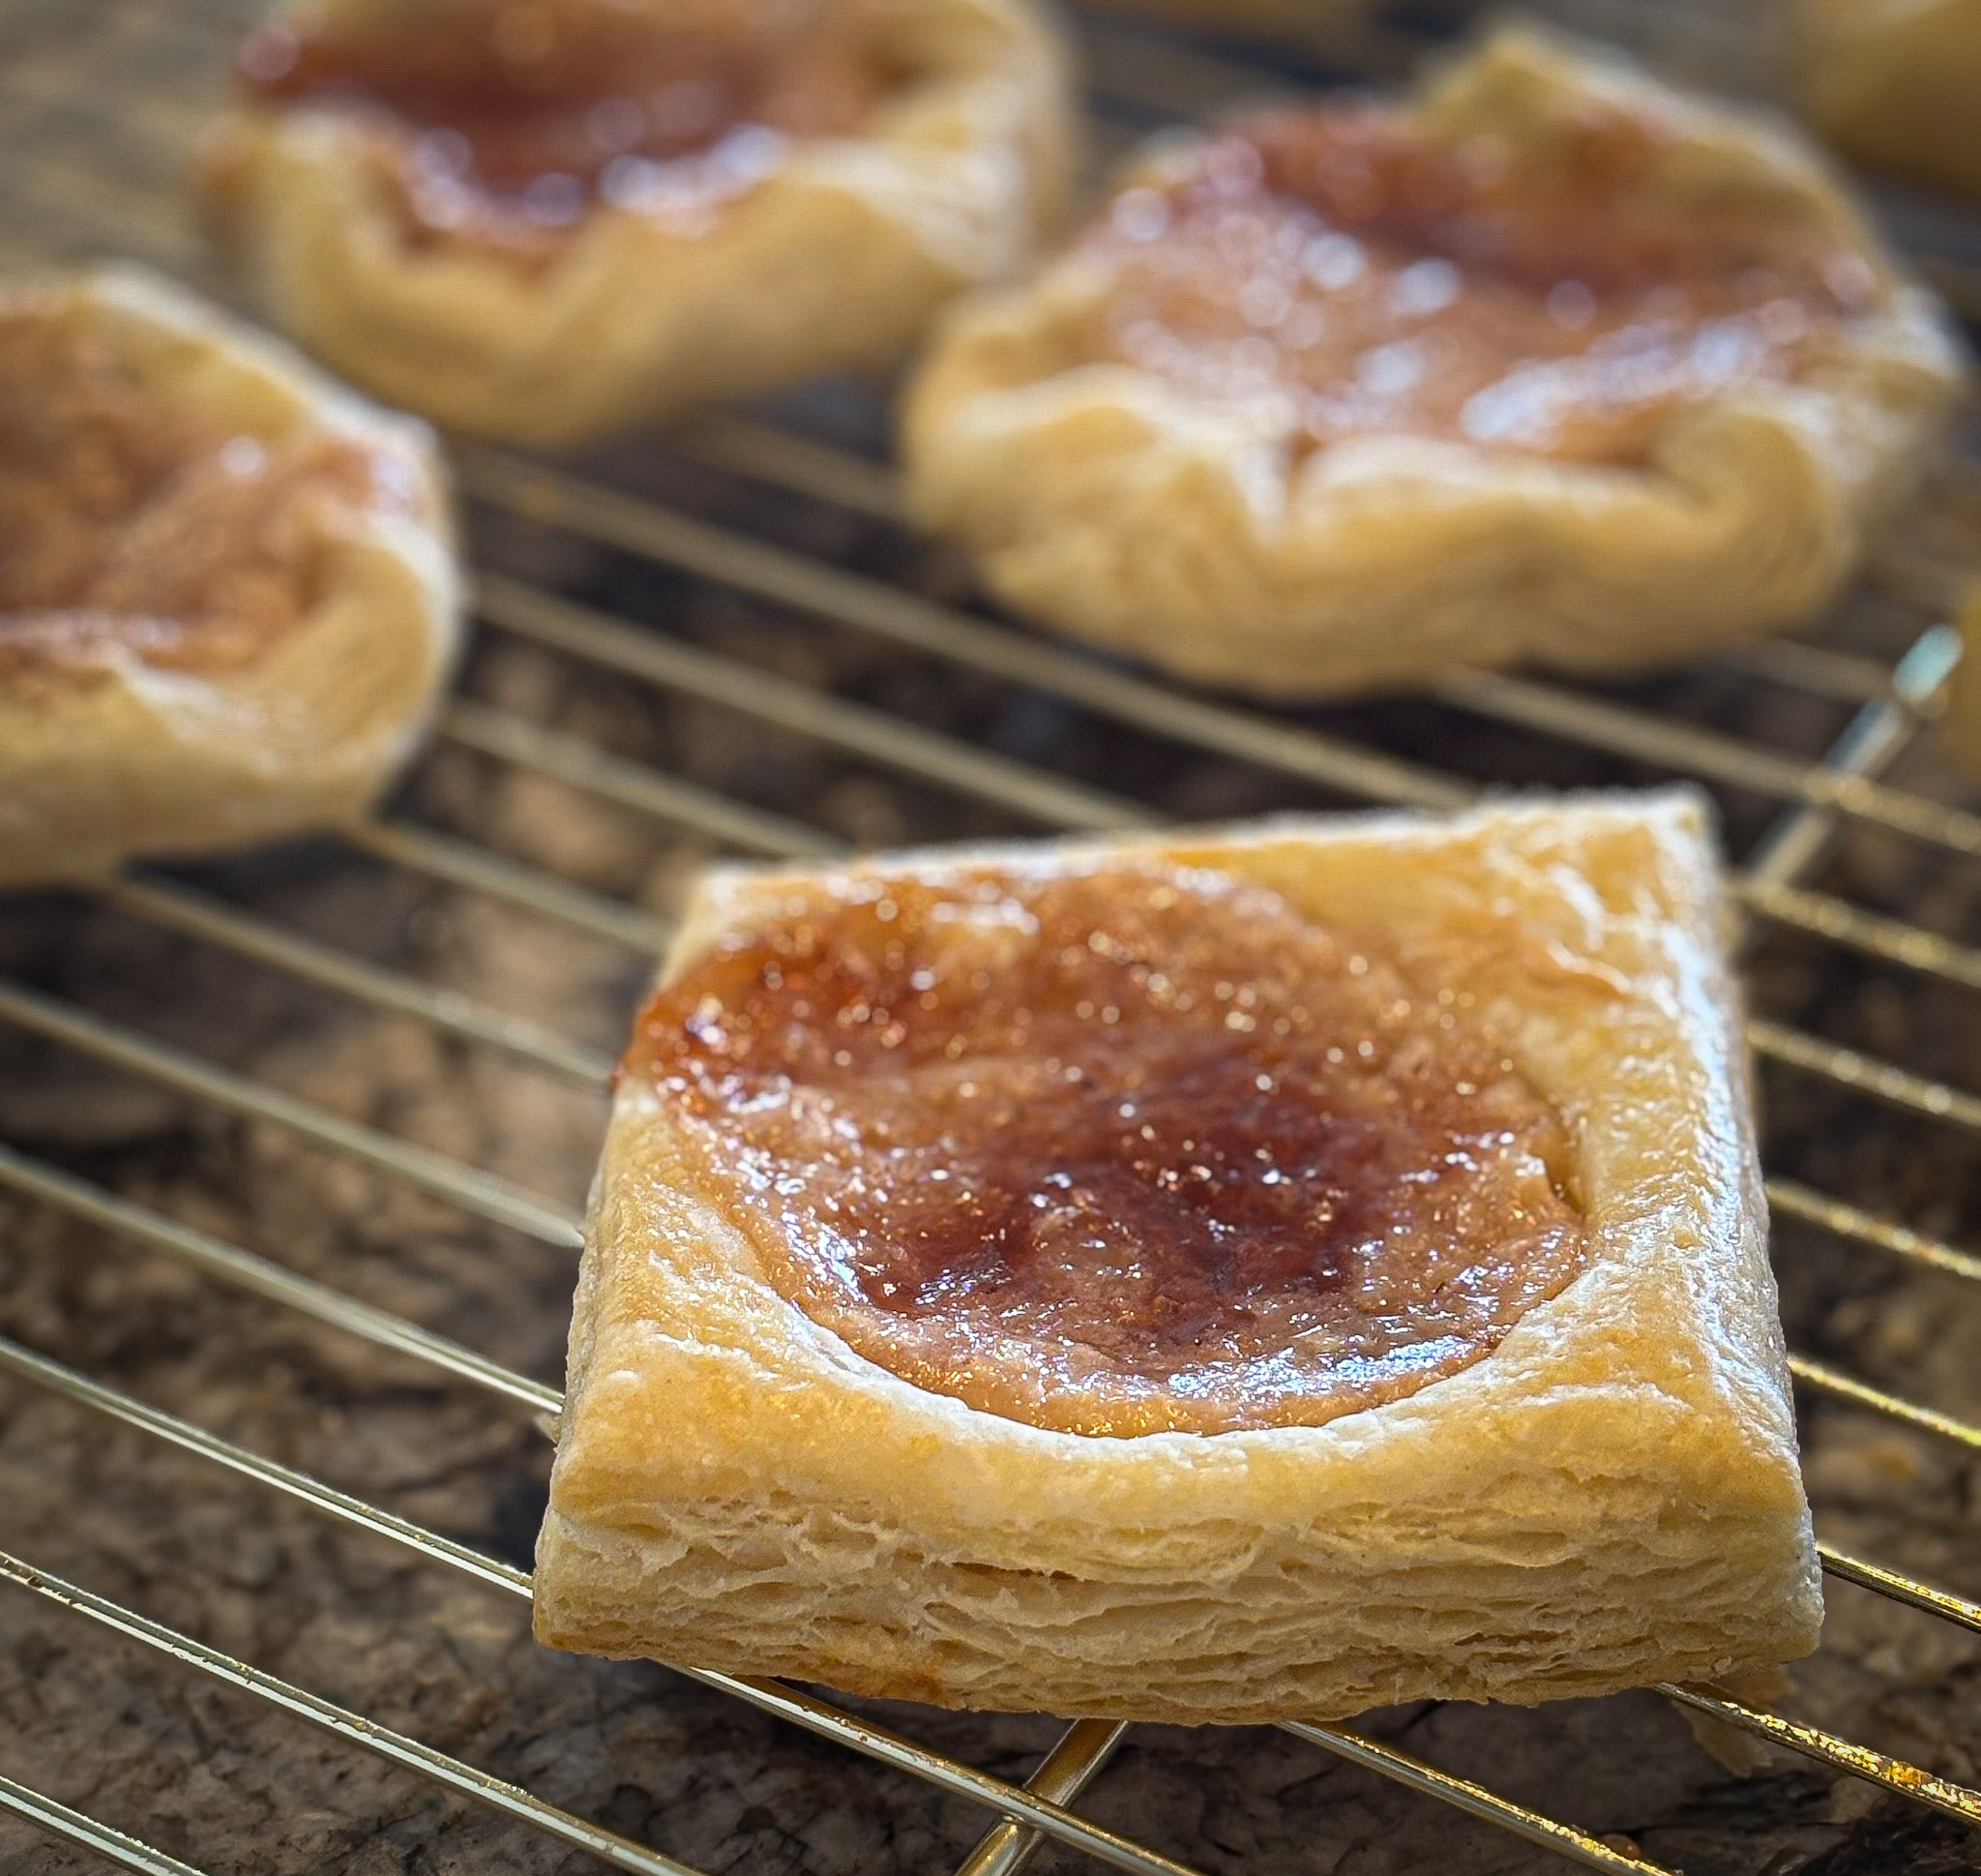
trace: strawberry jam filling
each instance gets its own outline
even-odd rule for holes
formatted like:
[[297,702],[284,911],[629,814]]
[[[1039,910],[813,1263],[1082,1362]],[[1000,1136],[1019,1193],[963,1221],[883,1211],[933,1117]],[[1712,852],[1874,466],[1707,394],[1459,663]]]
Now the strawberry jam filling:
[[1791,381],[1821,355],[1840,323],[1869,309],[1878,289],[1868,262],[1838,245],[1814,209],[1793,197],[1677,189],[1665,177],[1663,131],[1619,107],[1592,109],[1544,163],[1491,134],[1439,137],[1403,110],[1362,104],[1265,115],[1207,141],[1153,184],[1125,189],[1082,240],[1110,278],[1098,352],[1139,366],[1210,402],[1267,397],[1283,401],[1297,447],[1312,450],[1357,437],[1399,433],[1586,462],[1638,462],[1673,409],[1738,385]]
[[599,202],[694,224],[777,169],[791,140],[849,134],[871,113],[895,81],[882,48],[846,5],[812,0],[664,10],[624,8],[604,0],[510,0],[510,4],[476,4],[362,32],[271,22],[247,38],[236,66],[251,96],[341,111],[373,129],[376,160],[413,239],[476,241],[526,259],[551,256]]
[[1275,894],[1218,874],[1155,867],[1104,867],[1045,879],[988,870],[939,883],[855,878],[835,891],[800,889],[760,936],[723,945],[660,991],[642,1017],[625,1071],[678,1117],[723,1205],[781,1294],[860,1354],[920,1386],[1040,1427],[1107,1435],[1314,1424],[1406,1395],[1488,1355],[1529,1308],[1562,1289],[1587,1256],[1580,1215],[1564,1188],[1562,1123],[1452,991],[1422,997],[1367,946],[1303,918]]
[[212,673],[250,666],[298,623],[317,598],[331,511],[347,506],[411,508],[417,498],[400,465],[350,439],[319,436],[280,443],[230,432],[165,400],[87,309],[51,300],[0,311],[0,675],[38,666],[90,666],[131,657],[157,668]]

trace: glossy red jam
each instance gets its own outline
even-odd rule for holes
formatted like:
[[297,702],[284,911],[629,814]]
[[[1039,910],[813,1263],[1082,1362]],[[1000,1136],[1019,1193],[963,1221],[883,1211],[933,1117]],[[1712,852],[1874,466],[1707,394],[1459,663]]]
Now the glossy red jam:
[[1209,141],[1164,186],[1127,189],[1083,239],[1113,272],[1101,348],[1208,398],[1284,397],[1306,448],[1375,434],[1410,434],[1592,462],[1637,462],[1672,407],[1741,383],[1791,380],[1821,353],[1840,321],[1868,308],[1878,289],[1873,271],[1800,201],[1676,192],[1658,179],[1662,131],[1619,108],[1595,108],[1543,163],[1490,135],[1441,139],[1401,110],[1359,104],[1266,116]]
[[1048,879],[988,871],[944,885],[863,878],[833,892],[798,891],[761,938],[724,946],[659,992],[641,1018],[626,1072],[654,1085],[698,1144],[710,1183],[782,1292],[863,1355],[923,1387],[1040,1426],[1099,1435],[1313,1424],[1407,1394],[1476,1360],[1582,1267],[1586,1253],[1557,1117],[1448,990],[1424,998],[1370,949],[1301,918],[1273,893],[1202,871],[1105,868]]
[[84,309],[51,303],[0,313],[0,676],[44,664],[87,665],[129,654],[156,667],[212,672],[251,664],[304,614],[319,585],[327,503],[409,504],[415,491],[391,488],[391,467],[352,441],[324,438],[276,445],[225,431],[167,402]]
[[552,253],[598,201],[691,221],[759,181],[780,164],[788,139],[846,134],[874,108],[891,82],[883,49],[847,17],[849,9],[811,0],[717,8],[634,9],[600,0],[511,0],[357,35],[275,22],[250,35],[236,63],[249,92],[269,101],[345,109],[372,125],[410,230],[421,237],[478,241],[528,257]]

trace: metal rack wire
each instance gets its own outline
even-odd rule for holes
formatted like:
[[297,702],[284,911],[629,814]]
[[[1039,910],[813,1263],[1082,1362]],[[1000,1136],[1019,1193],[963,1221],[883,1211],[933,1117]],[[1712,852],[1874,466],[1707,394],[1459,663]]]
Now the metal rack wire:
[[[1897,660],[1816,640],[1756,646],[1728,661],[1741,684],[1842,710],[1845,728],[1813,757],[1668,713],[1637,698],[1522,675],[1453,676],[1435,685],[1427,708],[1633,774],[1648,768],[1773,805],[1735,882],[1746,919],[1964,992],[1981,991],[1981,949],[1810,883],[1840,830],[1857,827],[1970,865],[1981,856],[1981,812],[1888,779],[1937,710],[1960,648],[1936,604],[1970,568],[1892,551],[1870,577],[1914,625]],[[1019,632],[979,611],[572,471],[475,446],[457,453],[460,489],[479,513],[589,546],[1108,723],[1119,731],[1266,775],[1300,797],[1448,808],[1482,785],[1344,727],[1211,700]],[[813,686],[514,575],[484,572],[474,601],[484,630],[671,698],[695,700],[1024,826],[1101,830],[1153,824],[1158,809],[1096,782]],[[0,118],[38,148],[0,187],[0,250],[13,258],[111,247],[192,272],[165,164],[99,164],[106,114],[99,98],[74,133],[38,134],[118,71],[213,67],[228,22],[208,9],[128,8],[82,49],[0,68]],[[295,1096],[21,981],[0,977],[0,1023],[219,1111],[276,1127],[559,1253],[577,1247],[580,1220],[561,1204],[486,1170]],[[981,1806],[992,1819],[959,1876],[1011,1876],[1049,1839],[1118,1869],[1178,1876],[1192,1865],[1085,1816],[1077,1805],[1129,1730],[1100,1720],[1072,1723],[1023,1784],[991,1775],[797,1687],[695,1672],[692,1680]],[[116,912],[436,1031],[574,1088],[603,1087],[610,1061],[583,1042],[296,932],[175,879],[133,874],[99,895]],[[485,1392],[494,1414],[554,1414],[557,1390],[409,1321],[12,1146],[0,1146],[0,1188]],[[695,1876],[687,1864],[2,1551],[6,1593],[37,1597],[617,1868]],[[442,744],[565,786],[738,852],[804,857],[840,851],[841,838],[813,823],[626,758],[510,708],[463,696],[441,718]],[[177,1447],[502,1596],[528,1598],[526,1572],[150,1405],[15,1341],[0,1337],[0,1373]],[[665,937],[661,917],[402,815],[350,830],[344,843],[381,866],[507,904],[644,956]],[[670,449],[714,472],[888,530],[902,519],[887,468],[816,435],[725,418],[673,439]],[[1661,1865],[1345,1726],[1292,1725],[1286,1733],[1595,1870],[1661,1876]],[[1943,1128],[1981,1134],[1981,1092],[1780,1021],[1755,1019],[1749,1038],[1762,1059]],[[1981,1791],[1713,1688],[1666,1686],[1666,1697],[1730,1726],[1981,1828]],[[1981,1256],[1786,1176],[1767,1185],[1775,1213],[1913,1266],[1981,1282]],[[1099,37],[1099,82],[1141,112],[1194,109],[1254,74],[1149,41]],[[1981,1453],[1981,1428],[1798,1352],[1790,1366],[1805,1392]],[[9,1779],[0,1761],[0,1809],[129,1869],[197,1876],[194,1866]],[[1823,1568],[1839,1579],[1981,1635],[1981,1604],[1824,1543]],[[119,133],[155,151],[181,149],[197,107],[160,85]]]

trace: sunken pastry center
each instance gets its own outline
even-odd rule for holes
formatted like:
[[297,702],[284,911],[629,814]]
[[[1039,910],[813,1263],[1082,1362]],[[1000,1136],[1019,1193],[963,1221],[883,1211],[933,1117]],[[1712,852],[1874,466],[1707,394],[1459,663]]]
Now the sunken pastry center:
[[0,314],[0,678],[39,667],[86,667],[127,656],[163,669],[213,672],[251,665],[300,620],[315,597],[327,506],[344,502],[412,501],[413,491],[394,488],[390,465],[357,443],[321,437],[281,445],[225,431],[177,410],[139,375],[86,307],[29,303]]
[[869,1358],[921,1386],[1040,1427],[1107,1435],[1313,1424],[1411,1393],[1487,1355],[1532,1305],[1561,1290],[1587,1257],[1579,1212],[1563,1191],[1564,1137],[1557,1116],[1469,1016],[1462,990],[1420,999],[1378,955],[1298,916],[1275,894],[1207,872],[1135,868],[1038,878],[987,871],[949,885],[867,881],[830,898],[796,898],[766,936],[722,949],[660,991],[642,1018],[627,1066],[684,1117],[724,1204],[781,1293]]
[[252,94],[346,109],[371,119],[381,134],[380,157],[413,235],[473,240],[527,257],[549,256],[599,200],[694,225],[775,170],[791,139],[847,134],[869,115],[894,82],[880,47],[846,0],[701,0],[667,11],[588,0],[467,0],[362,36],[272,24],[249,36],[237,65]]
[[1823,352],[1838,323],[1875,303],[1876,275],[1796,199],[1730,189],[1719,198],[1660,181],[1661,130],[1616,106],[1595,106],[1545,163],[1490,134],[1439,138],[1400,109],[1361,104],[1264,116],[1209,143],[1181,177],[1123,192],[1083,241],[1111,266],[1100,348],[1211,399],[1276,393],[1291,401],[1296,433],[1310,449],[1367,434],[1412,434],[1568,460],[1637,462],[1672,408],[1739,383],[1790,381]]

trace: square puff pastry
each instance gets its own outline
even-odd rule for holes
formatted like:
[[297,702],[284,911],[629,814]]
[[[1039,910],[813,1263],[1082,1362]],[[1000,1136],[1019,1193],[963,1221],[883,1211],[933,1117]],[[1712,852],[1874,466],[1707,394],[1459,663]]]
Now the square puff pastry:
[[14,661],[0,633],[0,888],[88,880],[133,855],[202,853],[351,819],[366,810],[418,743],[451,666],[459,631],[459,596],[443,479],[427,427],[366,403],[283,347],[160,277],[124,266],[0,288],[0,313],[79,322],[98,354],[114,361],[132,393],[165,420],[182,419],[228,449],[245,440],[276,451],[348,444],[363,454],[370,493],[354,499],[347,490],[315,505],[308,524],[305,610],[251,659],[208,669],[148,661],[142,643],[159,618],[92,613],[87,643],[65,650],[59,626],[49,644]]
[[1981,0],[1789,0],[1783,22],[1786,73],[1792,95],[1807,119],[1838,149],[1872,167],[1971,194],[1981,194]]
[[[346,110],[309,104],[239,104],[213,138],[203,179],[219,237],[272,321],[357,383],[451,430],[548,449],[796,383],[818,373],[890,364],[961,288],[1016,274],[1057,215],[1074,167],[1074,108],[1064,49],[1030,0],[828,0],[863,20],[905,78],[853,135],[795,140],[761,179],[712,208],[677,218],[595,200],[553,259],[536,266],[429,231],[411,240],[372,160],[376,128]],[[430,15],[438,31],[488,34],[493,0],[422,0],[419,10],[368,0],[289,0],[271,19],[359,33]],[[612,0],[606,11],[679,24],[677,0]],[[715,14],[742,14],[748,0],[715,0]]]
[[[1105,1438],[1040,1429],[923,1390],[857,1355],[774,1290],[649,1082],[629,1075],[619,1088],[595,1193],[571,1337],[569,1388],[536,1573],[536,1632],[549,1644],[960,1706],[1193,1722],[1332,1716],[1419,1696],[1535,1702],[1790,1659],[1816,1645],[1820,1596],[1770,1269],[1735,991],[1721,957],[1718,874],[1701,803],[1688,793],[1504,803],[1447,819],[1380,816],[1290,819],[1227,831],[872,859],[841,879],[941,879],[988,862],[1036,875],[1097,856],[1209,868],[1274,890],[1300,915],[1383,938],[1409,982],[1467,987],[1527,1079],[1564,1117],[1591,1256],[1579,1277],[1526,1314],[1490,1355],[1410,1396],[1316,1426]],[[704,879],[663,976],[675,975],[726,939],[761,930],[796,875],[719,869]]]
[[[1739,376],[1670,410],[1639,462],[1577,462],[1455,437],[1372,432],[1304,450],[1291,400],[1274,395],[1208,398],[1094,346],[1113,274],[1108,258],[1076,249],[1025,285],[966,301],[938,330],[906,402],[903,432],[910,499],[926,521],[973,549],[990,590],[1021,613],[1194,678],[1293,700],[1395,687],[1455,666],[1494,667],[1529,660],[1591,673],[1649,667],[1804,619],[1835,591],[1860,556],[1867,528],[1910,488],[1963,385],[1962,358],[1933,297],[1902,277],[1817,157],[1771,122],[1674,91],[1620,63],[1526,30],[1505,29],[1428,79],[1408,117],[1438,139],[1527,153],[1535,175],[1595,108],[1647,126],[1653,188],[1703,205],[1702,221],[1744,202],[1765,223],[1780,209],[1807,220],[1859,271],[1871,302],[1789,382]],[[1170,139],[1124,178],[1161,188],[1195,148]]]

